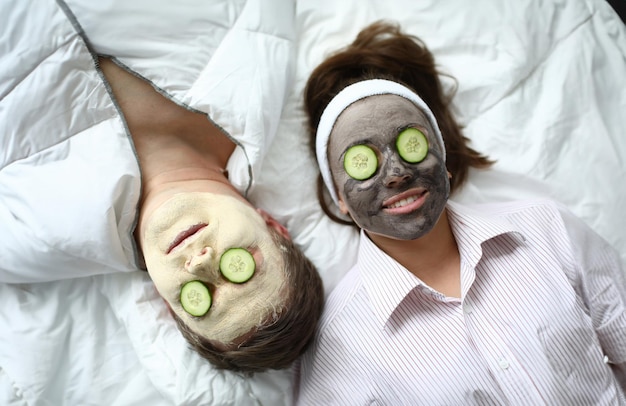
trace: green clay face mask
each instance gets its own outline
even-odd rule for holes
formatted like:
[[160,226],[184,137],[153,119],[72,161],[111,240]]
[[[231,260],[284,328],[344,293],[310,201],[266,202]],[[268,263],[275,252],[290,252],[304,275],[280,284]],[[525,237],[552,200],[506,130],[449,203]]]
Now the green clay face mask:
[[[147,268],[156,288],[172,309],[192,330],[208,339],[228,344],[245,335],[280,311],[284,302],[282,291],[285,279],[281,252],[263,218],[249,205],[234,197],[219,194],[198,192],[194,193],[179,193],[163,203],[148,216],[141,242]],[[220,260],[223,254],[234,248],[241,248],[253,255],[255,266],[254,274],[243,283],[235,283],[226,279],[220,270]],[[191,315],[183,309],[180,297],[181,289],[186,283],[197,280],[208,287],[212,302],[209,310],[203,316],[197,317]]]

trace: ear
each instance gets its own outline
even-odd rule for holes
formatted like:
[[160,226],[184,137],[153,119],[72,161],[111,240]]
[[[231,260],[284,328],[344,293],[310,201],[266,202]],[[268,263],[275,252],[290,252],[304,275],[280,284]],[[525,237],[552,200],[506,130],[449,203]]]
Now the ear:
[[279,234],[288,239],[291,240],[290,234],[289,234],[288,230],[268,213],[258,207],[256,210],[261,216],[264,220],[267,226],[276,230]]
[[165,298],[161,297],[161,298],[165,304],[167,308],[170,313],[171,314],[175,314],[170,304]]
[[339,209],[342,214],[347,215],[348,213],[348,208],[343,199],[339,197],[338,204],[339,202]]

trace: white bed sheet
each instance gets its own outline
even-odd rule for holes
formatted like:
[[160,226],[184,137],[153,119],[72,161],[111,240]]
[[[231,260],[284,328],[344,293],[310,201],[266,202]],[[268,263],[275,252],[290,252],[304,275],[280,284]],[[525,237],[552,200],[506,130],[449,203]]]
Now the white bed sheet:
[[[398,21],[405,30],[424,39],[445,71],[460,80],[454,108],[474,146],[499,161],[491,171],[472,171],[468,185],[453,199],[469,201],[505,200],[546,195],[562,201],[615,246],[626,261],[626,218],[621,209],[626,203],[626,143],[622,138],[626,119],[626,29],[604,0],[503,2],[499,0],[457,1],[449,0],[337,1],[297,0],[296,5],[297,50],[294,81],[285,103],[278,129],[249,197],[286,224],[295,240],[318,266],[329,293],[354,260],[358,237],[353,229],[334,224],[322,214],[315,196],[316,166],[308,150],[301,96],[307,75],[328,53],[348,43],[368,23],[381,18]],[[140,404],[163,405],[286,405],[291,403],[290,371],[275,371],[248,378],[234,373],[217,371],[188,349],[144,272],[105,275],[39,284],[0,285],[0,404],[15,405],[131,405]]]

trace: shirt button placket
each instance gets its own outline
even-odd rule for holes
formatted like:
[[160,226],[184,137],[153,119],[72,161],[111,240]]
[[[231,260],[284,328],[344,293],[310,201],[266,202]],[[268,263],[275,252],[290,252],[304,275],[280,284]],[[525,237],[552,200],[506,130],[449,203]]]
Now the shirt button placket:
[[509,361],[505,358],[503,357],[498,360],[498,364],[501,369],[504,370],[508,369],[510,365]]
[[483,320],[481,312],[477,312],[477,308],[469,297],[464,297],[461,307],[468,336],[476,344],[478,349],[490,365],[491,369],[498,384],[508,399],[522,399],[530,404],[535,404],[541,401],[529,376],[525,374],[524,369],[518,363],[514,354],[510,350],[507,344],[494,327],[491,320]]

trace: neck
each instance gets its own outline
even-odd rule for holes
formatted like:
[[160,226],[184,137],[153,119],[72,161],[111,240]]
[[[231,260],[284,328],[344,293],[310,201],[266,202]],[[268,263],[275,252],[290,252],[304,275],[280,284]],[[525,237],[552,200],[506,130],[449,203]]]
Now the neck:
[[138,148],[139,159],[142,171],[142,189],[143,201],[150,198],[150,196],[163,190],[186,184],[191,184],[201,181],[221,182],[230,185],[225,172],[226,159],[220,159],[209,151],[205,151],[178,138],[170,137],[163,140],[158,137],[152,137],[149,143],[150,147]]
[[100,65],[122,112],[132,138],[142,174],[142,199],[140,203],[140,214],[138,227],[135,233],[140,233],[144,219],[153,209],[176,193],[193,192],[202,192],[225,193],[245,200],[232,186],[225,175],[224,170],[230,156],[235,148],[235,144],[203,114],[191,111],[173,102],[158,92],[147,82],[121,68],[107,58],[100,58]]
[[448,221],[447,210],[444,211],[433,229],[427,234],[415,240],[399,240],[379,235],[367,233],[371,240],[381,249],[430,287],[448,296],[455,297],[461,297],[460,274],[460,256],[456,242]]
[[165,139],[165,146],[159,138],[153,136],[150,140],[150,147],[138,150],[142,172],[142,197],[140,205],[140,213],[138,233],[142,232],[144,222],[154,210],[177,193],[206,192],[225,194],[244,199],[229,181],[224,169],[227,159],[220,159],[220,156],[197,147],[179,138],[169,137]]

